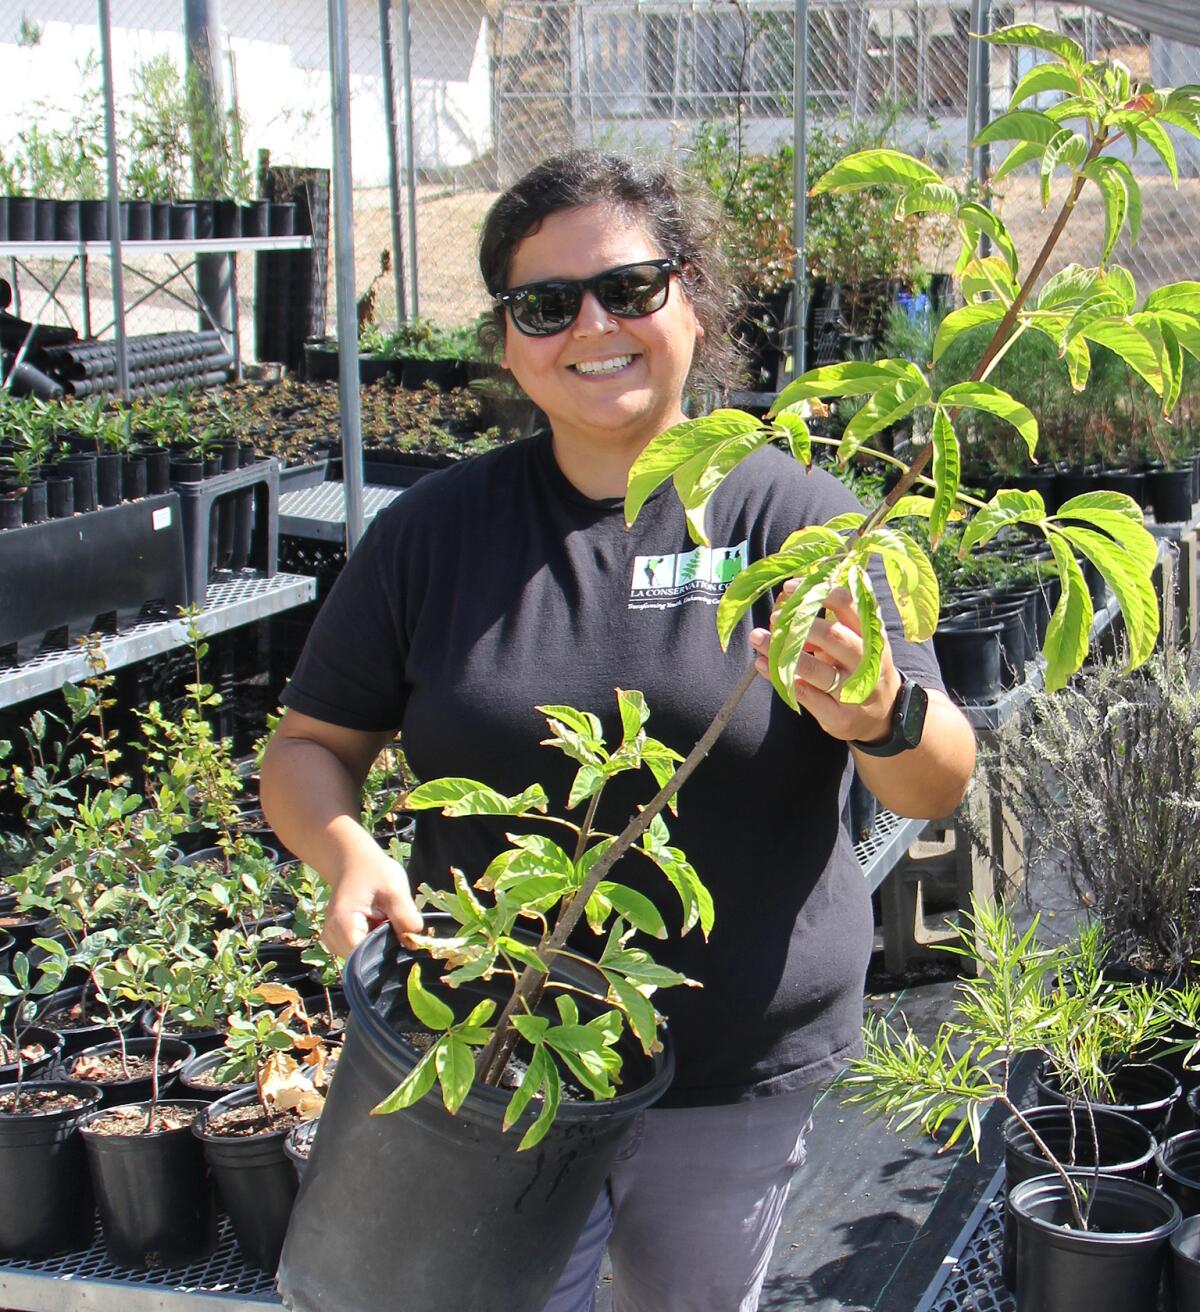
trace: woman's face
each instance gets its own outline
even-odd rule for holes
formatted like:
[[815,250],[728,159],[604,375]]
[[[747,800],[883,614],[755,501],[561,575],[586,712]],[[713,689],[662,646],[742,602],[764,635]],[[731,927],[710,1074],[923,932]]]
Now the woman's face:
[[[607,312],[591,292],[585,292],[577,319],[568,328],[547,337],[528,337],[506,318],[503,362],[527,394],[548,416],[556,440],[619,449],[633,458],[648,441],[682,418],[682,394],[696,343],[702,332],[678,276],[673,274],[665,305],[641,319],[619,318]],[[507,282],[510,287],[551,278],[585,278],[618,266],[665,256],[642,224],[607,205],[598,204],[554,213],[516,246]]]

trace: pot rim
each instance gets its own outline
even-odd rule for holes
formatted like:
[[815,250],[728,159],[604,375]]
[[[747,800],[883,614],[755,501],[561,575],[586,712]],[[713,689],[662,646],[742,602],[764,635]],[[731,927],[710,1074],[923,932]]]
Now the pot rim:
[[[141,1109],[149,1108],[149,1099],[136,1102],[96,1108],[86,1113],[77,1127],[84,1138],[93,1141],[121,1141],[158,1139],[176,1135],[190,1134],[192,1123],[172,1129],[158,1131],[151,1137],[145,1130],[129,1134],[103,1134],[91,1128],[91,1123],[118,1110]],[[159,1098],[157,1106],[183,1106],[195,1109],[193,1120],[208,1104],[199,1099],[179,1098],[169,1095]]]
[[[1173,1135],[1163,1141],[1156,1150],[1155,1160],[1162,1174],[1177,1183],[1193,1189],[1200,1189],[1200,1129],[1194,1129]],[[1167,1158],[1174,1145],[1197,1149],[1196,1158],[1196,1168],[1192,1174],[1186,1175],[1179,1171]]]
[[1178,1203],[1155,1187],[1126,1177],[1100,1174],[1095,1181],[1097,1193],[1125,1193],[1144,1200],[1149,1207],[1168,1213],[1166,1218],[1149,1229],[1133,1231],[1081,1231],[1068,1221],[1064,1223],[1053,1222],[1021,1209],[1027,1194],[1039,1192],[1062,1196],[1064,1192],[1063,1181],[1055,1174],[1036,1176],[1019,1184],[1008,1194],[1008,1205],[1020,1222],[1031,1225],[1047,1234],[1069,1239],[1073,1243],[1100,1246],[1116,1241],[1153,1243],[1165,1240],[1173,1234],[1183,1220]]
[[259,1144],[285,1138],[288,1132],[295,1127],[291,1124],[277,1128],[258,1131],[251,1135],[223,1135],[209,1129],[208,1122],[219,1113],[258,1099],[257,1087],[249,1085],[234,1090],[206,1105],[193,1121],[190,1127],[191,1132],[204,1143],[226,1144],[239,1141]]
[[11,1124],[21,1121],[31,1121],[43,1118],[63,1117],[68,1111],[75,1115],[81,1115],[91,1110],[104,1094],[101,1087],[92,1082],[79,1080],[58,1078],[45,1080],[26,1080],[21,1087],[24,1093],[33,1088],[41,1089],[51,1087],[63,1092],[80,1094],[90,1098],[91,1104],[71,1109],[57,1108],[28,1112],[11,1112],[0,1109],[0,1123]]
[[[384,941],[389,939],[397,961],[417,959],[416,955],[399,943],[389,922],[384,922],[359,943],[347,961],[343,979],[343,986],[352,1017],[384,1059],[410,1069],[420,1060],[421,1052],[401,1038],[384,1019],[369,997],[361,976],[365,958],[374,955],[382,956]],[[653,1104],[668,1088],[674,1075],[674,1053],[666,1023],[658,1030],[664,1051],[647,1059],[653,1068],[648,1079],[638,1087],[605,1100],[583,1099],[560,1103],[556,1124],[627,1117]],[[473,1083],[464,1106],[471,1103],[478,1110],[502,1117],[512,1097],[510,1090]],[[426,913],[426,924],[456,924],[447,913]],[[568,962],[566,966],[568,973],[578,963]],[[426,1097],[438,1097],[433,1088]]]
[[[1123,1161],[1099,1166],[1100,1174],[1109,1174],[1123,1167],[1133,1167],[1146,1164],[1153,1160],[1161,1147],[1155,1135],[1137,1120],[1109,1105],[1092,1105],[1092,1112],[1097,1118],[1119,1123],[1119,1128],[1135,1133],[1138,1138],[1144,1138],[1148,1146],[1143,1154]],[[1034,1146],[1027,1146],[1014,1141],[1018,1134],[1024,1136],[1027,1132],[1014,1115],[1010,1114],[1001,1125],[1001,1133],[1005,1148],[1033,1160],[1044,1160]],[[1084,1118],[1086,1131],[1086,1115],[1081,1104],[1071,1107],[1067,1103],[1043,1104],[1021,1110],[1027,1120],[1039,1113],[1037,1120],[1050,1121],[1053,1113],[1064,1117],[1073,1113]],[[1097,1171],[1095,1163],[1081,1166],[1062,1164],[1069,1173],[1080,1172],[1090,1175]]]
[[[128,1052],[132,1047],[145,1048],[138,1055],[152,1056],[155,1041],[153,1037],[140,1037],[112,1040],[89,1046],[72,1055],[70,1060],[72,1068],[84,1056],[119,1051],[123,1048]],[[164,1036],[159,1056],[166,1056],[168,1043],[176,1049],[183,1048],[186,1052],[173,1061],[167,1070],[160,1073],[160,1080],[177,1075],[183,1064],[195,1054],[191,1046],[182,1040]],[[105,1081],[99,1086],[106,1090],[113,1090],[151,1077],[147,1075],[112,1081]]]

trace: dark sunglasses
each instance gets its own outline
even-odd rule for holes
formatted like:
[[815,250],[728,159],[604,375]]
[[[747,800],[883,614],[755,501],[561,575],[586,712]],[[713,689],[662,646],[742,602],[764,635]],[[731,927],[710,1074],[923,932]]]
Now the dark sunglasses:
[[550,279],[526,284],[495,294],[492,301],[499,310],[508,309],[517,328],[527,336],[544,336],[558,333],[568,328],[578,316],[585,292],[591,292],[606,311],[619,318],[640,318],[659,310],[667,302],[671,275],[680,273],[680,266],[671,259],[654,259],[608,269],[587,279]]

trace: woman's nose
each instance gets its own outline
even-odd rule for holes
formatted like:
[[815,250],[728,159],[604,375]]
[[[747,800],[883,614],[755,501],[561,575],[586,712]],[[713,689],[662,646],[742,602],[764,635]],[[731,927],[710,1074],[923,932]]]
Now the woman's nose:
[[580,309],[572,329],[576,336],[586,336],[616,331],[618,326],[613,315],[603,306],[592,291],[588,290],[584,292]]

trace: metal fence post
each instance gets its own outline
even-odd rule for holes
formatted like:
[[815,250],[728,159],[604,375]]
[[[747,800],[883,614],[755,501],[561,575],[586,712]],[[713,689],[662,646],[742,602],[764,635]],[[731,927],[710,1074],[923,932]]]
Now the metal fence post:
[[808,0],[795,0],[794,66],[793,72],[794,170],[793,178],[794,206],[793,223],[795,253],[793,303],[793,348],[791,377],[795,377],[805,370],[807,298],[806,247],[807,225],[807,110],[808,88]]
[[355,277],[350,117],[350,80],[346,0],[328,0],[328,18],[334,175],[333,180],[336,301],[339,357],[339,400],[342,435],[346,544],[348,553],[356,546],[363,533],[363,486],[360,387],[357,339],[357,310]]
[[109,232],[114,332],[116,336],[118,393],[121,399],[128,400],[130,396],[128,353],[124,316],[124,271],[122,263],[118,169],[115,118],[115,104],[111,39],[110,0],[98,0],[98,19],[103,73]]
[[385,116],[387,128],[388,164],[388,195],[393,267],[397,317],[402,321],[406,318],[405,263],[401,232],[397,133],[398,129],[391,45],[391,0],[379,0],[379,21]]

